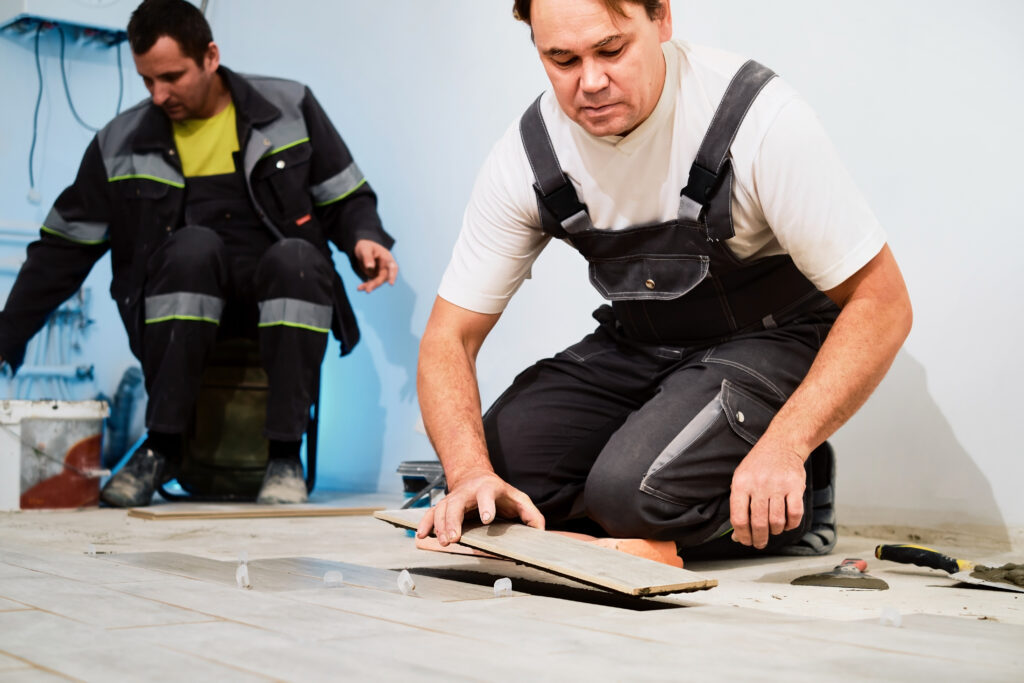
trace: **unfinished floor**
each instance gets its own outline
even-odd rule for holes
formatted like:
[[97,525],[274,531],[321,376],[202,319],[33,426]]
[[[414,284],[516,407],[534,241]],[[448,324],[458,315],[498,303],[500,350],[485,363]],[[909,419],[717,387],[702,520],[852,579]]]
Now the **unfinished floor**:
[[[124,511],[105,509],[69,512],[25,512],[0,514],[0,681],[88,680],[591,680],[921,680],[1024,681],[1024,594],[961,586],[940,572],[870,559],[876,543],[908,539],[874,538],[845,533],[832,556],[686,563],[688,568],[719,580],[717,589],[656,599],[619,598],[511,563],[416,550],[407,534],[369,517],[150,521],[128,517]],[[869,558],[869,573],[890,583],[887,592],[790,586],[789,581],[802,574],[829,569],[845,557]],[[988,564],[1021,559],[989,548],[941,548]],[[324,504],[399,506],[397,497],[319,497]],[[408,596],[398,590],[396,569],[411,571],[417,588]],[[246,553],[251,590],[236,587],[239,554]],[[512,577],[513,595],[495,598],[494,579]],[[325,585],[326,571],[341,571],[342,585]]]

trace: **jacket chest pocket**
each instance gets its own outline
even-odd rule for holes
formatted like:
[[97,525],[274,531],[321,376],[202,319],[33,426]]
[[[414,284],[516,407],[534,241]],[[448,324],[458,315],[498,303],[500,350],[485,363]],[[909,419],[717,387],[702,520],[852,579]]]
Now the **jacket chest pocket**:
[[312,149],[309,143],[302,143],[265,157],[258,163],[252,175],[253,190],[264,209],[276,214],[281,223],[291,223],[312,212],[312,204],[309,193],[309,183]]
[[676,299],[691,291],[708,276],[710,258],[702,255],[631,255],[621,257],[590,260],[589,272],[591,282],[604,298],[611,301],[644,300],[656,301]]

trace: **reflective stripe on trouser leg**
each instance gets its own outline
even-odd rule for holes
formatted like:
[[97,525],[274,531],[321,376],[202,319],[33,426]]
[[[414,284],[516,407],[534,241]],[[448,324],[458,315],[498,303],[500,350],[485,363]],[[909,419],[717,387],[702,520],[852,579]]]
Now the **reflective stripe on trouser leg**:
[[155,249],[146,264],[146,277],[141,317],[146,324],[139,326],[140,352],[149,400],[147,404],[147,425],[150,429],[167,432],[183,432],[190,422],[205,363],[215,343],[225,306],[224,291],[229,278],[227,251],[222,239],[211,229],[199,226],[187,226],[171,232]]
[[333,311],[331,306],[290,298],[278,298],[259,302],[260,317],[259,322],[259,327],[285,326],[304,329],[325,334],[330,331],[330,327]]
[[319,383],[320,369],[333,319],[332,279],[334,275],[332,264],[313,244],[301,239],[287,238],[277,242],[264,253],[257,267],[254,279],[254,290],[260,303],[259,334],[260,352],[270,385],[265,433],[268,438],[284,440],[300,439],[308,425],[310,407],[316,400]]
[[270,383],[265,430],[267,438],[289,441],[301,439],[307,428],[310,408],[318,396],[320,368],[326,349],[331,318],[331,307],[288,299],[282,315],[269,315],[277,306],[267,305],[281,300],[261,302],[261,321],[259,331],[260,354]]
[[145,321],[146,325],[173,320],[181,320],[198,321],[219,324],[225,303],[223,299],[210,295],[191,292],[177,292],[165,294],[158,294],[145,297]]

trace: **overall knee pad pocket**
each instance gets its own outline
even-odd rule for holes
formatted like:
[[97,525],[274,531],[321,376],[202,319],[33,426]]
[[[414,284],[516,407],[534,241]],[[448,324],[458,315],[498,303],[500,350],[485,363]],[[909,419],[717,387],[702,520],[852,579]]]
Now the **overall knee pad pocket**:
[[723,380],[720,392],[687,424],[679,432],[657,456],[648,469],[640,484],[640,490],[664,501],[683,506],[698,505],[729,492],[733,470],[765,431],[777,411],[761,399],[727,380]]

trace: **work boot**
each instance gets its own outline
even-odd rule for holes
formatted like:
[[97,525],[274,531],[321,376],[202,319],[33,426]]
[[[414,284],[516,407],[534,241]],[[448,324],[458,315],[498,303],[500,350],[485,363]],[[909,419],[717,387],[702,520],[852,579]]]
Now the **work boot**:
[[781,555],[800,556],[825,555],[832,551],[837,541],[836,518],[834,506],[836,461],[834,451],[826,441],[811,453],[812,504],[810,528],[802,538],[791,544],[778,548],[777,553]]
[[168,466],[167,458],[151,448],[143,447],[137,450],[120,470],[110,478],[101,491],[100,500],[112,507],[137,507],[149,505],[157,486],[175,478],[177,468]]
[[269,460],[261,488],[256,500],[260,504],[279,504],[304,503],[308,501],[307,488],[300,460],[291,458],[271,458]]

